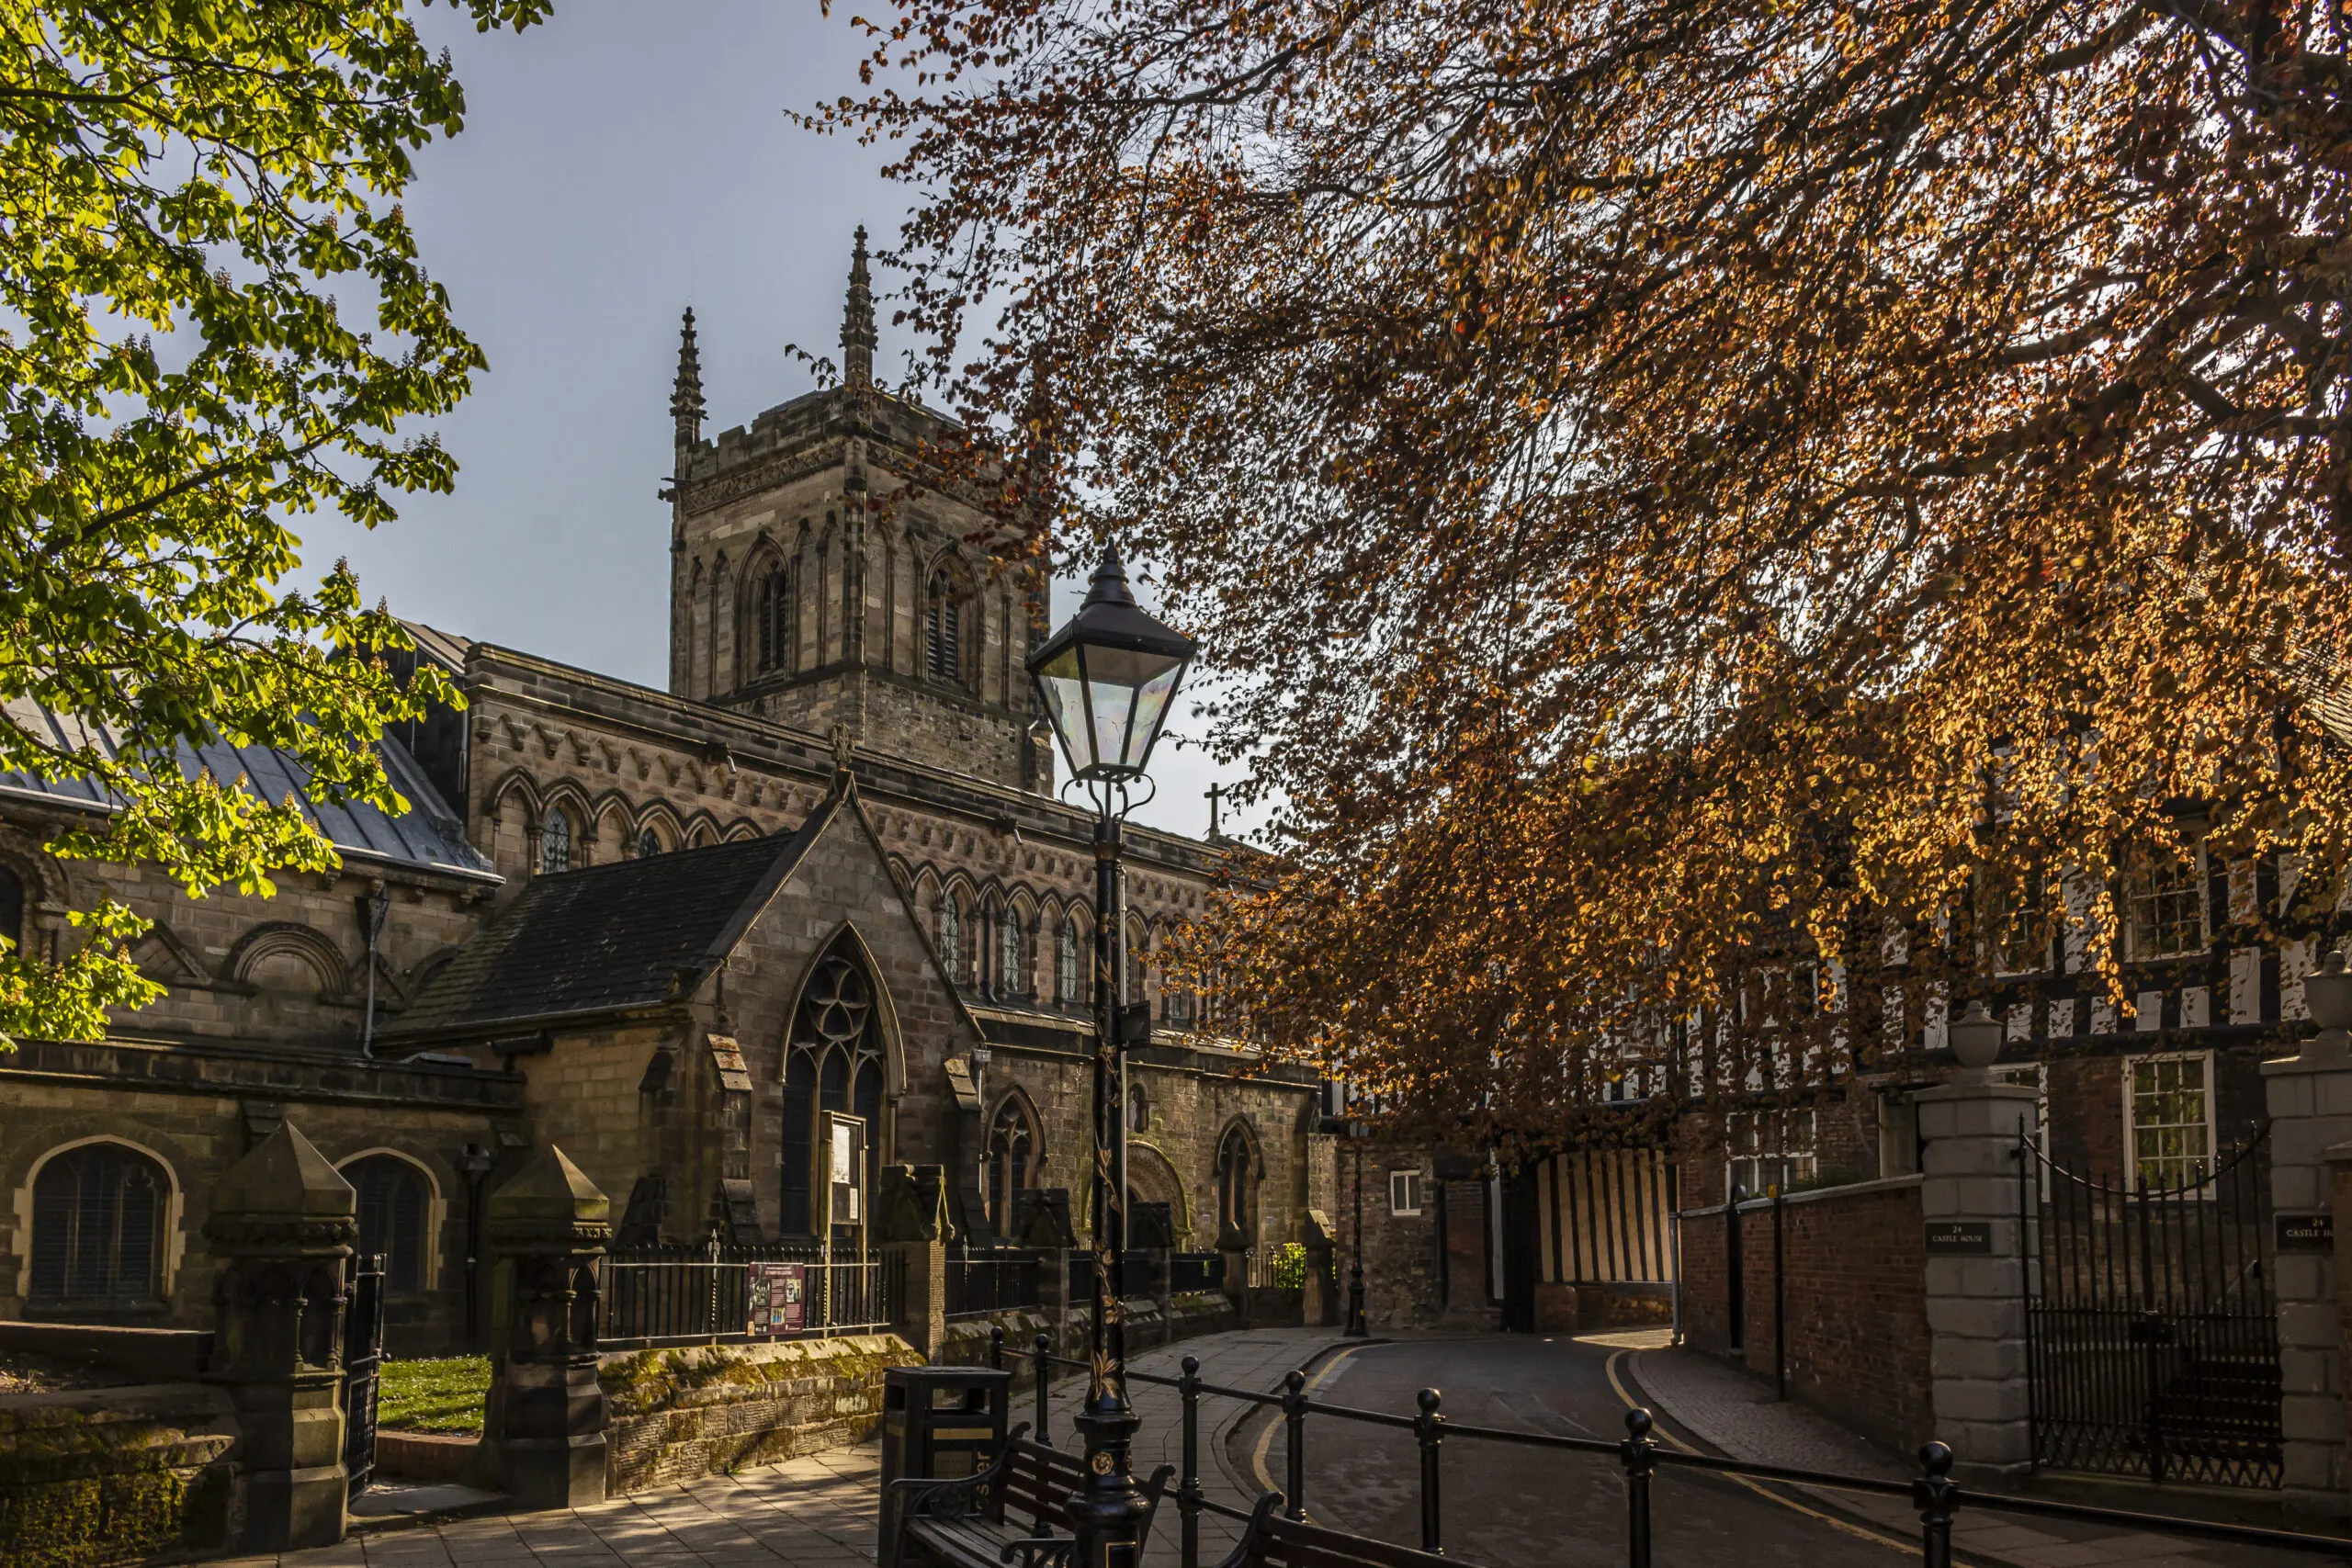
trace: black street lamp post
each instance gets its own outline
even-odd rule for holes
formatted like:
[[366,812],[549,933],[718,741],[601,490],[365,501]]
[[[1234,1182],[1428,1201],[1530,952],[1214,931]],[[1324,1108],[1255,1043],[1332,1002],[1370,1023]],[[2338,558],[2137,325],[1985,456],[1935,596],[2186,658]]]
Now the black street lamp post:
[[1137,1568],[1139,1524],[1148,1504],[1131,1473],[1130,1446],[1138,1423],[1126,1396],[1122,1310],[1126,1243],[1125,1044],[1120,1003],[1124,924],[1120,857],[1123,824],[1195,644],[1136,607],[1115,548],[1107,547],[1079,614],[1026,661],[1073,778],[1086,786],[1097,808],[1094,1004],[1096,1044],[1092,1082],[1095,1158],[1091,1180],[1093,1250],[1090,1381],[1083,1411],[1075,1418],[1085,1443],[1085,1478],[1067,1506],[1076,1546],[1074,1568]]

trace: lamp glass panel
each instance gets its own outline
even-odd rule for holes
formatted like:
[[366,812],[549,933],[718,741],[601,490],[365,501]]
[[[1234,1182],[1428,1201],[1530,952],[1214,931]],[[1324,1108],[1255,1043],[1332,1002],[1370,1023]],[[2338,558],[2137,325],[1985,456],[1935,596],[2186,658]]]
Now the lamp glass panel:
[[1148,678],[1138,690],[1127,742],[1127,766],[1142,772],[1170,701],[1182,667],[1182,660],[1167,660],[1165,669]]
[[1102,761],[1123,772],[1140,772],[1154,736],[1159,715],[1164,710],[1183,661],[1179,657],[1126,649],[1097,646],[1084,649],[1089,705],[1094,718],[1096,740]]
[[1089,717],[1084,678],[1079,649],[1074,646],[1064,650],[1038,671],[1035,678],[1048,710],[1048,717],[1076,775],[1084,776],[1097,764],[1096,748]]

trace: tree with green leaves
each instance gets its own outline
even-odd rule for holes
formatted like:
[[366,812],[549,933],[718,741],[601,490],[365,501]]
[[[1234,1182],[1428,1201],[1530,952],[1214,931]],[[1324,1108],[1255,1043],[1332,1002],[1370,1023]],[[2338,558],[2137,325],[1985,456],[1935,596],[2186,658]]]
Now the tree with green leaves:
[[[240,781],[190,770],[193,748],[216,739],[279,749],[307,771],[310,803],[350,800],[403,811],[373,748],[385,726],[457,694],[429,671],[402,688],[379,655],[404,640],[384,608],[368,609],[342,562],[310,592],[288,586],[301,559],[295,519],[327,509],[369,528],[392,518],[395,492],[449,489],[456,466],[437,442],[400,429],[453,408],[484,362],[425,269],[400,204],[420,147],[460,130],[465,101],[447,58],[423,47],[405,0],[170,0],[59,6],[0,0],[0,775],[90,780],[116,807],[103,824],[62,835],[48,847],[61,856],[160,865],[193,896],[224,886],[266,895],[274,871],[330,869],[336,856],[301,799],[264,800]],[[113,1009],[140,1006],[158,993],[127,953],[142,922],[110,901],[72,914],[87,939],[57,953],[0,953],[0,1033],[94,1038]],[[483,31],[544,19],[549,0],[458,0]]]

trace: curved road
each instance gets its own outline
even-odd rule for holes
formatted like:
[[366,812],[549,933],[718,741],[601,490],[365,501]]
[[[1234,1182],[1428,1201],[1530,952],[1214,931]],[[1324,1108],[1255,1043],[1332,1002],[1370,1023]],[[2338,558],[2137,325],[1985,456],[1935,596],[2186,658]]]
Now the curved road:
[[[1437,1387],[1446,1395],[1442,1414],[1452,1421],[1608,1440],[1623,1438],[1625,1404],[1609,1380],[1610,1348],[1559,1337],[1406,1340],[1351,1348],[1310,1374],[1318,1402],[1409,1415],[1420,1387]],[[1623,1488],[1614,1458],[1449,1438],[1442,1452],[1442,1545],[1450,1557],[1517,1568],[1615,1568],[1625,1562]],[[1899,1542],[1777,1502],[1725,1477],[1667,1470],[1652,1483],[1655,1559],[1662,1564],[1731,1563],[1809,1568],[1894,1568],[1917,1558],[1917,1541]],[[1419,1545],[1419,1450],[1411,1433],[1312,1415],[1307,1417],[1306,1495],[1310,1518],[1411,1547]],[[1280,1489],[1284,1472],[1284,1440],[1278,1417],[1247,1422],[1234,1434],[1227,1458],[1239,1473]]]

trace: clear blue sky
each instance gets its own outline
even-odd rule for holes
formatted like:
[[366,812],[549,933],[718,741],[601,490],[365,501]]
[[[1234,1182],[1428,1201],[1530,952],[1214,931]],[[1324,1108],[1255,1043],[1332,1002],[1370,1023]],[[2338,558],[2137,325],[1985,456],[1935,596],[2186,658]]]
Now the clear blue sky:
[[[407,205],[429,265],[492,364],[469,401],[440,428],[461,469],[454,495],[404,497],[400,521],[370,535],[313,518],[306,544],[316,565],[347,553],[367,592],[409,617],[650,685],[666,682],[668,507],[655,496],[671,467],[669,400],[680,310],[691,302],[697,316],[710,430],[739,424],[812,385],[786,352],[791,343],[834,359],[853,229],[860,223],[888,238],[905,215],[906,192],[881,178],[882,152],[795,130],[783,110],[858,90],[849,4],[823,18],[816,0],[559,0],[553,22],[521,35],[477,36],[444,6],[420,13],[427,40],[450,49],[468,96],[467,130],[424,152]],[[1213,767],[1199,750],[1164,745],[1154,760],[1162,795],[1139,818],[1178,831],[1203,832]],[[902,374],[907,339],[893,336],[885,303],[878,374]],[[1056,621],[1074,605],[1073,582],[1056,589]]]

